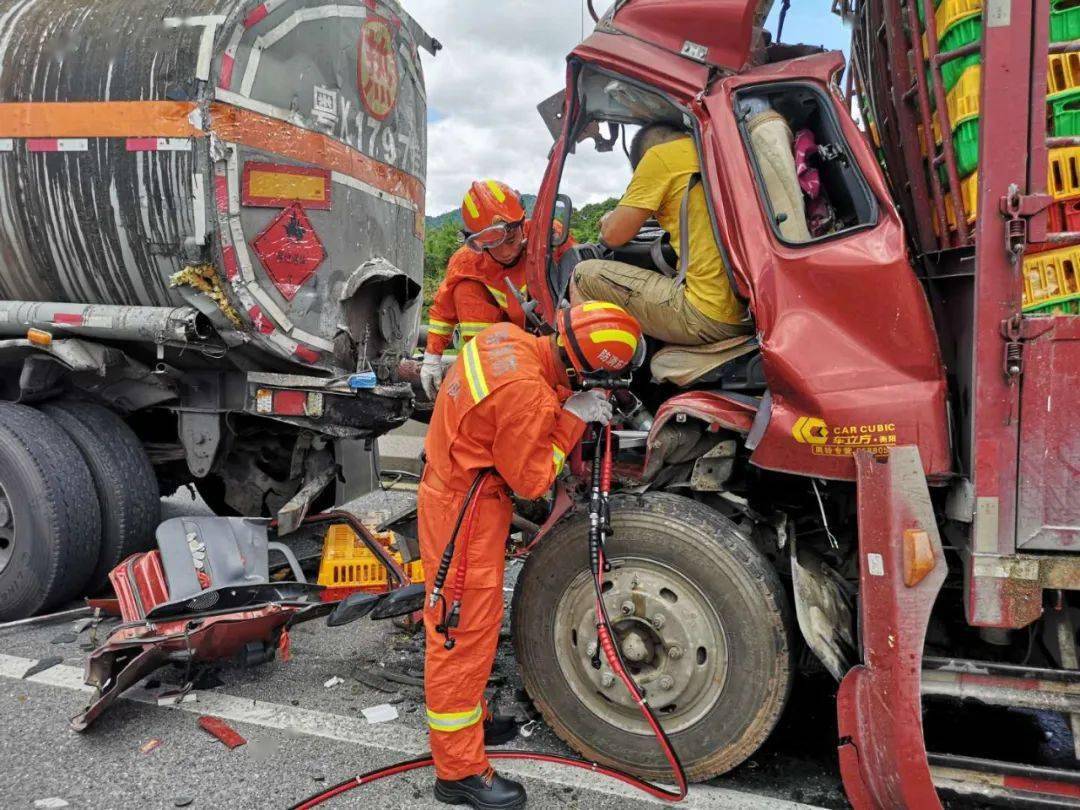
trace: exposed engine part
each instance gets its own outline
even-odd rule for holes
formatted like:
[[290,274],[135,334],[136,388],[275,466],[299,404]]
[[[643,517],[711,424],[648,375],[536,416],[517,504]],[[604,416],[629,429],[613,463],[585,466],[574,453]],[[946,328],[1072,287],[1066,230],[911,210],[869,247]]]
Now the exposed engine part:
[[721,491],[732,475],[737,449],[737,444],[735,440],[725,440],[717,443],[695,462],[690,482],[690,488],[699,491]]
[[817,552],[803,544],[798,543],[793,531],[790,537],[792,578],[797,620],[804,639],[816,656],[838,682],[859,659],[854,630],[854,619],[848,587],[841,576],[825,562]]

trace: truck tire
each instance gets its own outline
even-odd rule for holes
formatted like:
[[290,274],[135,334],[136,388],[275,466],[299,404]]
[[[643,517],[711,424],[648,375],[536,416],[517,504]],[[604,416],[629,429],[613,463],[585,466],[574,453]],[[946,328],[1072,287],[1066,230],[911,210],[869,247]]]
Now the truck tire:
[[155,529],[160,521],[160,501],[158,484],[153,467],[139,439],[120,417],[105,407],[89,402],[61,401],[42,406],[41,410],[61,427],[77,445],[92,475],[101,514],[101,540],[100,551],[87,587],[89,593],[100,592],[108,583],[108,574],[121,561],[132,553],[147,549],[153,545]]
[[77,446],[59,426],[41,412],[23,405],[0,402],[0,538],[0,621],[16,620],[56,606],[82,593],[96,564],[100,543],[100,513],[93,480]]
[[[729,771],[755,752],[770,734],[784,709],[791,682],[789,607],[777,575],[762,554],[726,518],[695,501],[663,492],[638,497],[617,495],[611,499],[612,536],[605,543],[612,569],[606,576],[605,600],[627,663],[671,739],[690,780],[701,781]],[[544,718],[558,736],[585,757],[651,779],[671,779],[665,759],[623,686],[604,664],[599,671],[590,665],[595,643],[594,593],[587,560],[588,515],[579,512],[555,527],[529,557],[518,578],[512,602],[513,642],[527,691]]]

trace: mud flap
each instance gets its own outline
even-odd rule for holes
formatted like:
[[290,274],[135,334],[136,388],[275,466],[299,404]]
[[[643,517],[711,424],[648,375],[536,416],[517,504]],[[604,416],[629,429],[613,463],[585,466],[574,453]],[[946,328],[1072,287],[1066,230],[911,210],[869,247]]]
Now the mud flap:
[[[932,608],[946,575],[946,563],[917,446],[894,447],[887,456],[876,456],[867,451],[856,451],[860,577],[860,639],[864,663],[848,671],[838,692],[839,760],[846,793],[855,810],[883,808],[941,808],[932,780],[923,735],[920,687],[924,639]],[[907,586],[904,571],[905,533],[926,532],[935,566],[919,581]]]

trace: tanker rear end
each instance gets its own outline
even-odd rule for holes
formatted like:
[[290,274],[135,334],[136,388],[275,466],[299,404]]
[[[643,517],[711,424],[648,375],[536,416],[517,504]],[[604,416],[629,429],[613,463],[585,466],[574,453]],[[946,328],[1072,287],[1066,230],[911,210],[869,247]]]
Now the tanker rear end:
[[[440,47],[392,0],[167,0],[14,0],[0,16],[0,399],[13,403],[0,410],[0,434],[33,423],[37,445],[20,450],[46,465],[61,417],[42,418],[54,401],[105,431],[106,444],[127,443],[141,462],[143,503],[192,481],[217,512],[276,514],[291,499],[294,513],[349,494],[371,478],[364,443],[404,422],[412,409],[412,388],[397,372],[416,344],[421,306],[427,110],[419,50]],[[49,560],[22,553],[45,536],[18,504],[27,482],[0,480],[0,535],[9,534],[0,553],[0,616],[13,616],[55,601],[46,573],[38,596],[5,599],[4,576],[19,580],[69,559],[60,548]],[[102,512],[95,525],[65,527],[94,548],[109,546],[110,518]],[[104,429],[99,407],[117,418]]]

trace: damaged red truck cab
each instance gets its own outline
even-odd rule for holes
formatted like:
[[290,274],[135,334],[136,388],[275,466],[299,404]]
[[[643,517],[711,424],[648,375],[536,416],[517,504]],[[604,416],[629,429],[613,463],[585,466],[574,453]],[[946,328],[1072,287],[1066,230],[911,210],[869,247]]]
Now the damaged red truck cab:
[[[813,47],[771,44],[761,28],[771,1],[620,0],[598,21],[595,31],[568,56],[566,94],[539,107],[556,140],[535,208],[528,254],[528,291],[546,321],[565,301],[575,259],[624,257],[603,245],[576,247],[556,261],[554,220],[568,223],[570,200],[559,192],[568,159],[591,137],[600,151],[611,151],[626,127],[659,121],[683,127],[697,143],[705,197],[732,287],[748,303],[757,345],[738,374],[723,373],[737,361],[675,386],[652,366],[653,380],[636,378],[631,388],[651,411],[643,465],[646,488],[680,495],[689,509],[704,504],[749,526],[779,573],[791,565],[788,587],[804,642],[838,681],[839,765],[848,797],[856,808],[941,806],[937,790],[1013,800],[1076,795],[1076,773],[967,756],[926,754],[922,696],[959,698],[977,681],[983,703],[1013,707],[1017,691],[1036,692],[1078,668],[1068,591],[1080,586],[1080,560],[1068,554],[1035,554],[1035,549],[1069,551],[1080,538],[1080,514],[1074,505],[1080,449],[1057,425],[1078,414],[1075,309],[1037,310],[1020,299],[1023,252],[1080,242],[1080,233],[1047,234],[1046,147],[1076,146],[1077,138],[1046,140],[1045,97],[1048,1],[999,0],[981,46],[983,115],[979,179],[963,187],[977,190],[979,217],[955,218],[961,202],[952,143],[927,148],[925,134],[950,124],[936,47],[924,55],[917,29],[935,38],[934,21],[892,0],[833,4],[853,18],[865,65]],[[782,226],[790,215],[778,199],[767,155],[751,134],[747,100],[778,113],[792,132],[816,139],[816,157],[831,220],[808,238],[792,239]],[[1039,660],[1004,664],[1023,639],[1009,629],[1030,627],[1062,639]],[[980,647],[977,661],[927,637],[928,627],[946,628],[966,651]],[[656,763],[629,752],[605,759],[650,775]],[[578,747],[586,732],[567,721],[555,730]],[[651,496],[638,490],[636,503],[624,500],[612,514],[631,514]],[[678,730],[701,739],[714,732],[703,722]],[[927,58],[932,70],[911,70],[911,58]],[[581,698],[580,680],[564,665],[563,673]],[[1058,606],[1043,613],[1047,588]],[[1073,53],[1076,45],[1061,43],[1051,53]],[[677,431],[698,430],[680,446]],[[977,43],[951,57],[981,52]],[[861,100],[861,127],[851,112]],[[537,705],[559,703],[547,692]]]

